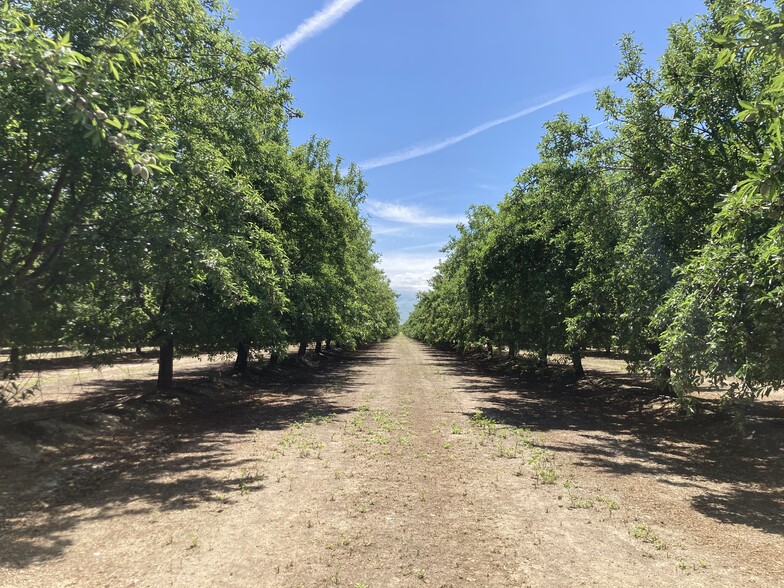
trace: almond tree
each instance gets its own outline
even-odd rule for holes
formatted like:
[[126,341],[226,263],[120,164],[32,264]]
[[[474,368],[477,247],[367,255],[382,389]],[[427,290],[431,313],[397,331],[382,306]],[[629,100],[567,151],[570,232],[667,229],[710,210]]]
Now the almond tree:
[[784,143],[781,136],[784,122],[784,24],[782,17],[783,1],[779,0],[771,6],[761,2],[720,2],[714,8],[722,28],[711,40],[721,48],[712,66],[718,77],[734,71],[751,70],[758,72],[758,85],[746,85],[733,108],[733,124],[745,128],[759,140],[737,143],[740,155],[751,164],[749,170],[720,200],[718,209],[708,226],[709,238],[693,258],[679,269],[680,282],[670,294],[660,316],[664,331],[660,364],[672,366],[675,372],[674,383],[679,392],[686,393],[706,378],[721,384],[729,383],[731,397],[749,398],[766,394],[784,384],[784,200],[782,193],[784,178]]
[[59,285],[90,273],[83,268],[90,260],[77,265],[66,263],[68,251],[90,231],[90,220],[101,215],[109,188],[122,177],[137,183],[148,181],[152,173],[165,171],[170,144],[166,122],[129,84],[129,70],[140,65],[139,41],[143,29],[155,24],[148,7],[140,6],[137,12],[116,21],[85,39],[58,28],[42,26],[30,13],[27,3],[5,3],[0,10],[0,111],[3,115],[0,130],[0,158],[4,180],[0,185],[0,342],[15,347],[54,340],[72,308],[67,296],[59,301],[55,293]]

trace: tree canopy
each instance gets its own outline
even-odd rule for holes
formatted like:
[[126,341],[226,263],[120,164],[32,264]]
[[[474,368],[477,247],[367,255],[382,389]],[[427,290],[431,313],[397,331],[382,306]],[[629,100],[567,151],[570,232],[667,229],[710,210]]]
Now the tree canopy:
[[612,349],[625,354],[632,365],[650,370],[662,390],[676,391],[682,398],[706,379],[727,387],[732,398],[764,395],[784,384],[784,235],[782,114],[784,110],[784,33],[783,1],[720,0],[694,21],[671,26],[668,47],[656,68],[645,67],[642,50],[631,37],[622,38],[618,79],[627,85],[622,95],[606,90],[597,93],[597,103],[607,120],[607,131],[590,127],[587,118],[573,120],[563,114],[546,124],[537,162],[523,171],[497,208],[473,207],[448,248],[429,291],[422,293],[404,331],[428,342],[467,348],[483,345],[507,347],[512,354],[522,347],[538,353],[542,363],[553,352],[571,353],[577,374],[581,373],[580,352],[587,348]]
[[315,138],[300,147],[291,144],[287,129],[290,118],[298,116],[278,50],[245,39],[230,30],[228,7],[220,1],[182,0],[97,2],[93,0],[34,0],[6,2],[0,10],[0,161],[0,345],[22,350],[49,344],[75,345],[92,354],[145,345],[161,347],[160,387],[171,387],[174,354],[239,352],[238,367],[243,370],[252,349],[280,354],[289,344],[331,340],[351,346],[389,336],[397,331],[396,297],[377,263],[368,226],[359,209],[367,186],[358,170],[330,156],[328,140]]

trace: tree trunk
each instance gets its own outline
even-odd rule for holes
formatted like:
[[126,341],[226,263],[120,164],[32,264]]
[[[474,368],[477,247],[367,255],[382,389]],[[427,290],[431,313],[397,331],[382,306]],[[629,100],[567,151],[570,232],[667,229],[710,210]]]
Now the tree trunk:
[[238,374],[244,374],[247,369],[249,357],[249,347],[243,340],[237,343],[237,356],[234,365],[234,372]]
[[9,360],[11,372],[15,374],[21,372],[21,353],[19,347],[15,347],[10,348]]
[[168,390],[173,388],[173,371],[174,349],[174,341],[172,336],[168,336],[160,346],[159,357],[159,365],[157,385],[159,390]]
[[144,354],[143,353],[142,347],[140,343],[137,343],[135,350],[135,353],[140,356]]
[[[663,366],[655,373],[655,389],[660,395],[671,396],[675,396],[675,393],[671,383],[671,369],[667,366]],[[661,353],[661,348],[658,342],[654,341],[647,344],[648,349],[649,349],[654,357],[660,353]]]
[[298,357],[300,358],[304,357],[305,354],[307,349],[307,342],[304,341],[300,343],[298,351]]
[[676,395],[675,391],[671,383],[671,369],[667,366],[663,366],[656,374],[655,386],[658,394],[666,396],[675,397]]
[[493,347],[492,343],[487,342],[487,350],[490,358],[494,357],[493,356]]
[[508,351],[508,355],[510,359],[514,358],[518,355],[518,351],[516,347],[512,344],[509,344]]
[[328,339],[326,341],[325,347],[326,345],[326,350],[329,351],[331,350],[331,347],[332,341]]
[[322,339],[321,341],[320,339],[316,341],[315,350],[316,354],[320,355],[322,352]]
[[545,350],[540,350],[538,360],[538,367],[542,367],[543,368],[548,366],[548,350],[544,349]]
[[582,359],[580,347],[577,345],[572,345],[570,349],[571,357],[573,364],[575,376],[578,378],[582,378],[585,374],[582,362]]

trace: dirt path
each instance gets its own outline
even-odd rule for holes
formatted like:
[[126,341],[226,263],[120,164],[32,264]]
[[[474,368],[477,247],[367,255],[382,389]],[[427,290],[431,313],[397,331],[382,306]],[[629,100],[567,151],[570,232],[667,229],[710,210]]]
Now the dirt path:
[[693,441],[663,444],[654,430],[641,434],[610,418],[608,426],[576,404],[541,401],[450,357],[400,337],[367,350],[305,384],[262,393],[242,406],[208,419],[185,423],[172,442],[157,449],[154,445],[122,467],[99,468],[89,481],[6,519],[0,542],[0,586],[584,586],[771,586],[784,585],[784,517],[780,452],[759,465],[744,459],[712,469],[706,459],[722,460],[716,449]]

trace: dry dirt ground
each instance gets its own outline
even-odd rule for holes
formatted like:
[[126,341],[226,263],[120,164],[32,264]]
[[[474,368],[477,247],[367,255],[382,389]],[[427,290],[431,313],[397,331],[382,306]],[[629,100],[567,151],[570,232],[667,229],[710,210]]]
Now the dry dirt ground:
[[704,406],[695,420],[674,418],[671,407],[607,362],[587,362],[590,385],[568,385],[500,374],[481,364],[436,351],[401,336],[363,351],[336,355],[310,368],[283,368],[244,384],[214,376],[180,382],[188,391],[165,398],[138,400],[56,419],[12,408],[0,433],[0,586],[351,586],[784,586],[784,477],[782,452],[784,405],[780,396],[757,406],[749,420],[749,437],[731,438],[727,421]]

